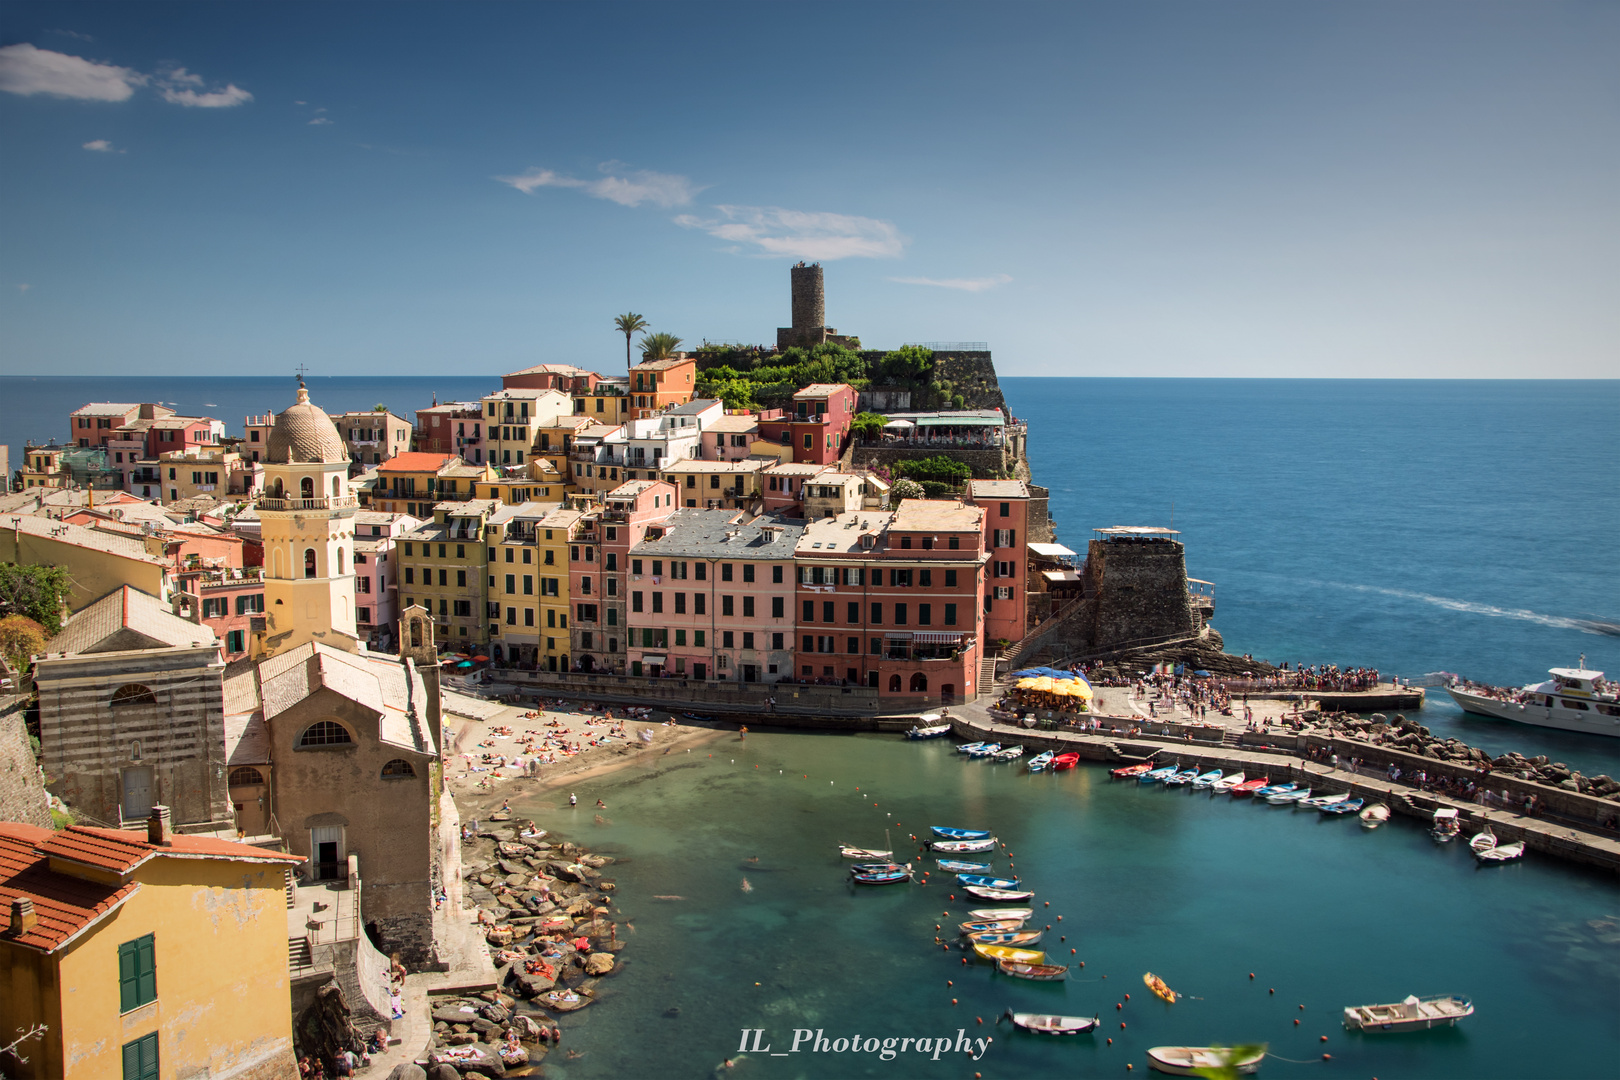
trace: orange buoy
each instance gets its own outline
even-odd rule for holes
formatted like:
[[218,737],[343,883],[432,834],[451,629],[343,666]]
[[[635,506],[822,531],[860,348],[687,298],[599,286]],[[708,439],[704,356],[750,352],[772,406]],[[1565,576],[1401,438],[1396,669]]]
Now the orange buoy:
[[1248,976],[1252,981],[1255,977],[1255,973],[1251,972],[1250,972]]
[[1130,995],[1131,994],[1127,993],[1123,996],[1126,1001],[1130,1000]]
[[[1076,949],[1072,948],[1071,949],[1071,955],[1075,955],[1076,953]],[[1105,978],[1107,977],[1105,976],[1104,976]]]
[[976,1017],[976,1020],[978,1024],[982,1025],[983,1023],[982,1017]]
[[1125,1022],[1121,1022],[1120,1026],[1121,1030],[1126,1028],[1126,1026]]
[[1321,1058],[1325,1061],[1331,1060],[1333,1056],[1329,1053],[1324,1053]]
[[1050,906],[1050,902],[1044,902],[1044,906],[1048,907]]
[[962,959],[962,962],[965,966],[968,962],[968,958],[964,956]]
[[1305,1008],[1304,1004],[1299,1004],[1298,1007],[1302,1012]]
[[1057,916],[1057,921],[1062,921],[1063,917],[1061,915]]
[[947,986],[949,987],[953,987],[955,983],[951,980],[947,980]]
[[1124,1004],[1120,1003],[1116,1003],[1116,1010],[1122,1010]]
[[1324,1035],[1320,1037],[1320,1042],[1328,1042],[1328,1036]]
[[1065,942],[1066,942],[1066,935],[1060,935],[1060,943]]
[[1275,994],[1275,990],[1276,989],[1272,988],[1268,990],[1269,994],[1273,995]]
[[951,1003],[954,1007],[958,1003],[957,999],[953,998],[952,1000],[951,998]]
[[[1083,968],[1085,966],[1084,962],[1079,962],[1079,966]],[[1075,950],[1071,950],[1071,954],[1073,954]]]
[[1107,1044],[1111,1046],[1113,1041],[1111,1037],[1107,1039]]
[[1300,1022],[1297,1018],[1293,1021],[1295,1026],[1299,1026]]
[[1052,928],[1050,924],[1047,924],[1044,929],[1048,931]]

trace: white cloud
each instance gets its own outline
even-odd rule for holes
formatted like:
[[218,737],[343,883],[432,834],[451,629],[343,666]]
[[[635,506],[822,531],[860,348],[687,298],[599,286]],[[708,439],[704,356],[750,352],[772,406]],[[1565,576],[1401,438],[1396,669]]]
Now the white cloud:
[[923,277],[889,277],[889,281],[905,284],[926,286],[972,292],[983,292],[1013,280],[1009,274],[997,274],[980,278],[967,278],[939,279]]
[[254,95],[230,83],[223,89],[209,91],[197,89],[206,85],[203,78],[182,68],[175,68],[159,73],[158,82],[160,96],[167,102],[187,107],[210,108],[229,108],[252,101]]
[[766,254],[827,261],[849,257],[894,258],[902,254],[906,240],[893,223],[861,216],[821,212],[802,212],[777,207],[715,206],[723,218],[708,219],[682,214],[673,220],[683,227],[700,229],[720,239],[754,247]]
[[317,126],[321,125],[330,125],[335,122],[325,117],[316,117],[307,122],[311,125]]
[[91,151],[107,153],[124,153],[127,151],[113,147],[109,140],[103,139],[97,139],[83,144],[83,149]]
[[80,57],[39,49],[28,42],[0,47],[0,90],[25,96],[44,94],[73,99],[116,102],[128,99],[137,87],[149,81],[147,76],[128,68],[86,60]]
[[599,180],[588,180],[563,175],[549,169],[533,167],[518,175],[493,177],[498,181],[508,184],[526,194],[533,194],[536,189],[543,187],[576,188],[594,197],[633,207],[648,203],[663,207],[686,205],[702,188],[693,185],[687,177],[644,170],[625,170],[618,162],[606,162],[599,167],[605,175]]

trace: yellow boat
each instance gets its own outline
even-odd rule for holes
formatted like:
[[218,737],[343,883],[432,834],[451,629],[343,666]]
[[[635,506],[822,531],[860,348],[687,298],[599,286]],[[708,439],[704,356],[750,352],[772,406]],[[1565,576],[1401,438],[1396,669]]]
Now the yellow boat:
[[1163,980],[1149,972],[1144,974],[1143,979],[1145,985],[1160,998],[1169,1003],[1175,1003],[1179,996],[1175,991],[1171,990]]
[[993,961],[1004,959],[1025,963],[1042,964],[1046,962],[1045,951],[1022,949],[1006,946],[974,944],[973,949],[982,958]]

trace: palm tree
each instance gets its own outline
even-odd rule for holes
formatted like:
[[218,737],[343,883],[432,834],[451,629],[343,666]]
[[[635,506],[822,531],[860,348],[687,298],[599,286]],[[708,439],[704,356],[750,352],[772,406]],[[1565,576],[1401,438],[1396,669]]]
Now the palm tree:
[[682,343],[682,339],[668,333],[662,332],[646,335],[642,338],[641,345],[643,361],[670,359]]
[[631,341],[633,334],[646,329],[649,325],[641,315],[631,312],[615,317],[614,321],[616,329],[624,334],[626,339],[627,370],[631,363]]

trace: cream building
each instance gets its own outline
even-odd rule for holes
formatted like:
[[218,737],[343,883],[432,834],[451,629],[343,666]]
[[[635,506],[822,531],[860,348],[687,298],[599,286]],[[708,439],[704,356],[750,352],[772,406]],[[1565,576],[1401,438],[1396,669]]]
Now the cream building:
[[307,390],[300,384],[296,403],[278,415],[267,437],[264,458],[264,493],[258,502],[264,552],[266,629],[255,634],[253,653],[259,659],[302,642],[316,641],[353,653],[359,648],[354,608],[355,578],[352,561],[357,500],[348,488],[349,452],[327,414],[310,402]]

